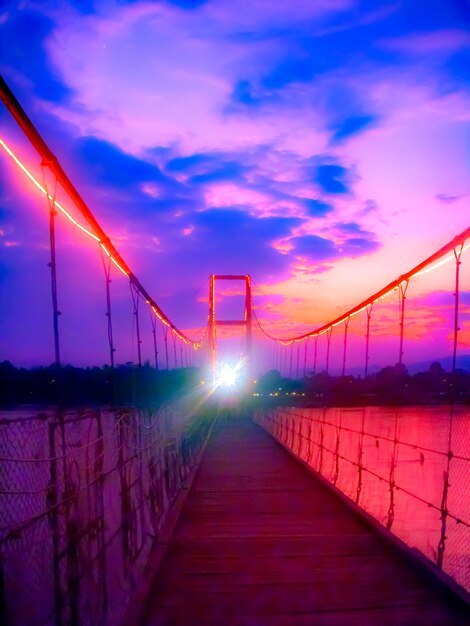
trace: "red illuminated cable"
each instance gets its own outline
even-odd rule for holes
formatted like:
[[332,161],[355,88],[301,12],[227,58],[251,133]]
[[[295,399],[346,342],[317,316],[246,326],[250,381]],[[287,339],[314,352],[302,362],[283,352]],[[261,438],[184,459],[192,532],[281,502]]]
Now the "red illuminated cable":
[[275,337],[266,331],[262,326],[256,315],[254,308],[253,311],[256,321],[260,329],[267,337],[284,345],[289,345],[294,342],[304,341],[310,337],[318,336],[325,333],[332,328],[342,323],[366,309],[376,302],[386,297],[412,278],[429,272],[454,259],[455,260],[454,254],[445,257],[449,252],[454,250],[457,246],[462,245],[462,252],[470,248],[470,243],[465,245],[466,240],[470,238],[470,227],[469,227],[412,269],[387,285],[383,288],[339,317],[328,323],[307,333],[301,335],[284,338]]
[[170,328],[176,337],[197,349],[201,347],[203,339],[197,341],[190,338],[178,329],[149,294],[134,274],[131,269],[114,246],[75,187],[70,180],[57,159],[51,151],[33,124],[2,77],[0,75],[0,97],[22,130],[43,159],[43,165],[47,166],[51,171],[90,226],[91,230],[76,221],[67,210],[50,196],[47,191],[32,174],[21,162],[2,139],[0,145],[40,191],[49,198],[62,213],[78,228],[85,234],[97,241],[105,253],[121,272],[128,277],[135,288],[144,298],[146,302],[161,322]]
[[[136,286],[136,279],[126,264],[122,262],[122,257],[119,261],[115,258],[116,252],[108,237],[106,246],[98,236],[78,222],[66,208],[49,194],[46,189],[20,160],[2,138],[0,138],[0,145],[15,163],[41,193],[47,196],[50,201],[54,203],[55,207],[80,230],[89,237],[96,241],[106,255],[123,274],[130,279],[132,283]],[[156,303],[150,297],[147,293],[139,290],[141,294],[147,297],[146,302],[162,323],[171,328],[174,334],[186,343],[199,348],[203,341],[203,337],[197,341],[192,340],[181,332],[176,327],[163,313]],[[108,247],[114,250],[114,254],[109,251]]]

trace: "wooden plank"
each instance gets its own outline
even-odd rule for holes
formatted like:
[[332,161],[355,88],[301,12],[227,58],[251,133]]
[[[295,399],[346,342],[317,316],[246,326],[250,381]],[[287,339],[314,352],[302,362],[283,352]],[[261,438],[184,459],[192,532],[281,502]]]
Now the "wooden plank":
[[227,620],[226,614],[209,608],[201,610],[195,621],[184,609],[177,611],[164,609],[154,616],[148,624],[152,626],[223,626],[227,623],[231,626],[365,626],[369,625],[378,626],[468,626],[468,619],[456,617],[456,621],[449,621],[448,611],[434,604],[424,606],[367,608],[369,609],[325,613],[315,612],[302,613],[294,615],[290,614],[265,615],[255,614],[233,615]]
[[199,625],[242,626],[301,626],[308,624],[335,626],[380,624],[401,625],[437,624],[441,626],[470,624],[470,612],[457,602],[455,606],[441,590],[432,584],[374,533],[307,470],[297,463],[260,428],[247,419],[228,419],[217,426],[209,444],[145,606],[145,617],[141,626]]

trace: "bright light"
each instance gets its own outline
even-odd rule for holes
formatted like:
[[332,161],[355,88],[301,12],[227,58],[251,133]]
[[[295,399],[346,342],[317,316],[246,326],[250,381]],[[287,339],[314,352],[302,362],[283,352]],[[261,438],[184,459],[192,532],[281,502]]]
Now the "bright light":
[[215,377],[215,387],[232,387],[236,385],[239,379],[238,367],[233,368],[228,363],[223,363],[220,368],[216,370]]

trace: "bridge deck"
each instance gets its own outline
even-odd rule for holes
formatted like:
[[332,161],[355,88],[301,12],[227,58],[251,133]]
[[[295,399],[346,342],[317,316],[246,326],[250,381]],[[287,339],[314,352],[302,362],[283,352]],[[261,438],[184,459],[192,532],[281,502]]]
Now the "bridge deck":
[[144,626],[210,626],[310,626],[425,625],[453,626],[470,623],[470,614],[389,546],[260,428],[249,419],[224,419],[215,429],[165,555],[145,604]]

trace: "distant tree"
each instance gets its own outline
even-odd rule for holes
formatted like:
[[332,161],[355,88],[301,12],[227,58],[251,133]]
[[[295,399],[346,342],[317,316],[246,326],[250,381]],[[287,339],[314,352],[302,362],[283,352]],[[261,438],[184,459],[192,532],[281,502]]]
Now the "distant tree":
[[257,385],[258,388],[264,391],[271,391],[283,386],[284,380],[279,371],[277,370],[271,370],[259,377]]
[[376,374],[376,380],[382,385],[386,385],[395,386],[406,381],[409,377],[408,371],[405,365],[401,363],[397,363],[393,366],[387,366],[381,370]]

